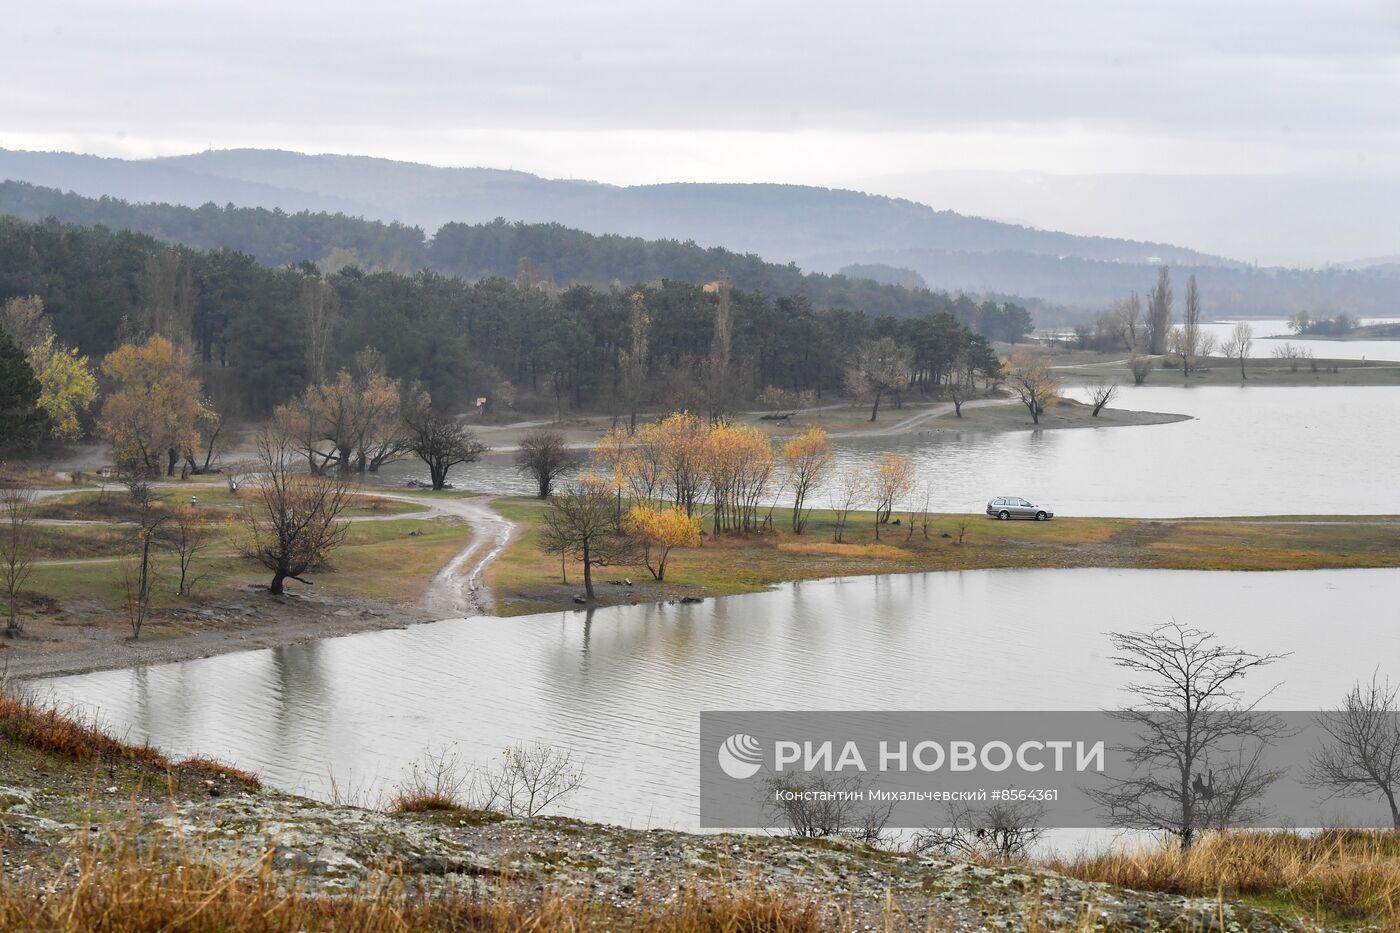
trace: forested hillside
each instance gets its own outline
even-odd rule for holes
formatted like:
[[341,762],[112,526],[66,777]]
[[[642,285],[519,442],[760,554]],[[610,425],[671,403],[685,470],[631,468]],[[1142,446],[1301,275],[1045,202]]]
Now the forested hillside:
[[524,172],[477,167],[443,167],[353,155],[308,154],[275,150],[235,149],[145,160],[106,159],[70,153],[44,153],[0,150],[0,177],[67,189],[91,196],[110,195],[136,201],[162,201],[196,206],[207,201],[298,210],[340,211],[419,225],[430,231],[448,222],[480,223],[499,216],[529,222],[556,222],[597,233],[615,233],[653,239],[693,240],[814,268],[808,258],[833,251],[923,247],[983,251],[1016,251],[1139,263],[1157,259],[1175,264],[1209,264],[1226,261],[1175,245],[1062,233],[957,214],[907,200],[848,190],[796,185],[684,183],[620,186],[573,179],[548,179]]
[[[135,202],[166,202],[207,211],[206,203],[344,215],[388,222],[387,233],[372,233],[363,244],[383,267],[403,269],[404,252],[391,243],[405,233],[393,221],[435,232],[442,225],[485,225],[500,217],[532,225],[551,224],[604,236],[716,247],[780,264],[794,262],[808,272],[832,273],[849,266],[890,265],[910,270],[938,291],[993,296],[1014,295],[1016,303],[1045,310],[1045,324],[1089,317],[1129,291],[1146,291],[1162,262],[1198,279],[1209,316],[1286,316],[1298,310],[1368,316],[1394,312],[1395,278],[1381,270],[1306,270],[1261,268],[1169,244],[1067,234],[970,217],[909,201],[849,191],[786,185],[667,184],[624,187],[485,168],[445,168],[373,158],[237,149],[155,160],[118,160],[76,154],[0,151],[0,176],[98,196],[109,195]],[[890,309],[875,292],[846,300],[847,284],[823,296],[812,282],[802,293],[819,305]],[[283,243],[236,244],[271,263],[286,262],[301,244],[290,234]],[[608,271],[591,263],[586,282],[633,281],[651,273]],[[196,242],[174,224],[167,234],[143,225],[147,232],[204,247],[236,245],[225,242]],[[481,268],[481,257],[439,254],[433,261]],[[61,219],[88,222],[91,218],[54,212]],[[769,282],[753,281],[745,287],[773,288]],[[546,269],[559,285],[568,281]]]
[[993,331],[1008,313],[1004,305],[949,299],[946,312],[899,318],[846,309],[818,309],[805,297],[667,280],[603,289],[582,285],[556,289],[525,271],[518,279],[490,276],[473,282],[425,270],[409,275],[349,268],[326,274],[310,263],[271,269],[243,253],[169,246],[145,234],[0,218],[0,302],[37,297],[59,342],[98,360],[123,344],[161,335],[188,349],[213,405],[225,413],[265,415],[312,384],[331,379],[371,348],[378,367],[406,387],[417,382],[441,405],[460,406],[481,395],[500,408],[525,411],[620,410],[636,405],[721,411],[768,400],[822,396],[865,376],[851,367],[860,347],[874,344],[919,386],[945,381],[958,369],[992,371],[998,366],[986,341],[966,325]]
[[653,241],[610,235],[599,236],[553,224],[508,223],[499,219],[485,224],[447,224],[429,241],[420,229],[333,214],[207,205],[196,208],[165,204],[132,204],[112,198],[93,199],[13,181],[0,183],[0,213],[36,221],[52,217],[62,221],[146,233],[158,239],[201,249],[228,249],[248,254],[263,264],[277,266],[312,261],[333,272],[352,264],[369,271],[409,271],[425,268],[468,279],[498,276],[515,277],[525,259],[537,277],[556,288],[586,283],[604,288],[616,283],[659,282],[665,279],[701,285],[727,277],[736,289],[802,298],[816,308],[839,308],[902,316],[944,312],[957,314],[993,339],[1014,340],[1031,330],[1030,315],[1013,304],[1003,315],[972,314],[973,301],[922,288],[906,288],[861,278],[805,273],[795,266],[770,263],[756,256],[669,240]]

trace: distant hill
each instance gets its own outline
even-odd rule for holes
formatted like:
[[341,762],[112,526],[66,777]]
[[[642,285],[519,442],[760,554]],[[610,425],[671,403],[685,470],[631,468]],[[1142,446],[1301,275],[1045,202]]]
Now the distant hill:
[[603,287],[670,280],[701,285],[727,276],[735,288],[808,301],[812,307],[852,310],[903,317],[958,310],[956,297],[922,288],[907,288],[854,276],[804,273],[798,266],[766,262],[758,256],[674,241],[592,234],[555,224],[510,223],[500,219],[481,224],[446,223],[429,239],[420,228],[319,212],[296,212],[206,204],[196,208],[166,204],[134,204],[111,197],[91,198],[21,182],[0,181],[0,213],[31,221],[49,220],[135,232],[201,250],[227,249],[245,253],[267,266],[285,266],[310,260],[336,272],[345,265],[404,272],[424,268],[471,280],[496,276],[514,278],[526,259],[538,278],[562,287],[581,283]]
[[586,181],[545,179],[528,173],[484,168],[445,168],[359,156],[313,155],[271,150],[226,150],[150,160],[118,160],[71,154],[0,151],[0,176],[83,193],[198,207],[210,203],[329,213],[416,226],[431,232],[448,223],[483,224],[497,219],[554,224],[595,234],[693,243],[829,274],[851,265],[887,265],[910,269],[938,291],[1016,295],[1092,313],[1129,290],[1147,291],[1160,263],[1171,265],[1179,277],[1197,274],[1209,315],[1279,315],[1302,309],[1372,315],[1392,312],[1397,303],[1395,278],[1376,270],[1265,270],[1170,244],[1066,234],[971,217],[905,200],[842,190],[775,184],[671,184],[622,187]]

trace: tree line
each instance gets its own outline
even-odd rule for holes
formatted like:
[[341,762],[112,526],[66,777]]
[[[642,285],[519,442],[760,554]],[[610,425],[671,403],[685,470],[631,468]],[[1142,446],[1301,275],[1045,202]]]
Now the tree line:
[[726,275],[738,289],[802,298],[817,308],[861,309],[873,315],[913,316],[948,312],[993,339],[1018,340],[1032,329],[1029,312],[1012,301],[979,302],[969,297],[930,290],[921,281],[904,287],[858,276],[805,273],[795,265],[768,262],[757,256],[688,242],[593,234],[554,223],[512,223],[502,219],[480,224],[447,223],[429,238],[421,228],[320,212],[298,212],[206,204],[198,208],[166,204],[133,204],[109,197],[95,199],[15,181],[0,182],[0,212],[32,221],[54,220],[145,233],[162,241],[204,250],[230,250],[246,254],[261,264],[277,267],[310,261],[332,273],[350,265],[368,271],[410,272],[425,269],[468,279],[514,277],[521,261],[529,259],[541,280],[560,288],[579,283],[605,288],[615,283],[656,282],[665,279],[701,285]]
[[[259,418],[356,368],[358,357],[372,352],[377,370],[397,384],[429,395],[439,408],[462,409],[483,398],[486,414],[510,410],[543,412],[608,411],[633,417],[638,409],[695,410],[713,417],[760,399],[776,408],[888,381],[881,393],[946,386],[972,371],[992,372],[998,364],[987,340],[957,314],[936,311],[909,318],[816,307],[802,296],[777,296],[739,288],[724,278],[698,285],[671,280],[625,287],[552,286],[524,261],[513,278],[491,277],[473,281],[431,273],[367,272],[351,267],[327,274],[310,262],[273,270],[244,254],[169,246],[141,234],[0,219],[0,304],[26,303],[39,324],[11,323],[10,338],[23,346],[35,380],[55,362],[71,370],[79,356],[95,361],[159,335],[189,358],[191,382],[181,390],[191,402],[227,416]],[[896,364],[851,380],[852,359],[880,340],[895,346]],[[104,393],[123,379],[119,359],[87,367]],[[68,438],[94,427],[96,407],[84,422],[82,411],[56,412]],[[1007,312],[1005,306],[970,305],[974,325]],[[76,392],[91,406],[92,386]]]

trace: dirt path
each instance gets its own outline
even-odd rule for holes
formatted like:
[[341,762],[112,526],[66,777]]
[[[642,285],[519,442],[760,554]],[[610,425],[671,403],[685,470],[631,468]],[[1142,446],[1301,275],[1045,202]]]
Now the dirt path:
[[[908,433],[925,422],[954,412],[954,406],[951,401],[929,405],[917,413],[884,426],[865,430],[837,432],[830,434],[832,439],[892,436]],[[1021,404],[1014,399],[1002,398],[972,399],[963,403],[963,409],[1016,404]]]
[[[405,604],[359,597],[323,595],[312,590],[274,596],[257,582],[174,612],[170,618],[151,624],[139,641],[132,641],[118,619],[103,625],[74,625],[70,620],[31,620],[20,640],[0,639],[0,675],[23,679],[181,661],[240,651],[284,647],[336,636],[404,627],[418,623],[490,613],[495,606],[483,582],[485,569],[503,550],[515,533],[515,525],[492,510],[489,497],[461,498],[419,496],[375,491],[374,495],[425,506],[428,511],[411,513],[412,518],[449,517],[467,522],[471,529],[470,541],[428,581],[417,602]],[[44,565],[89,565],[118,557],[50,561]],[[382,521],[405,517],[401,514],[357,517],[351,521]],[[41,490],[41,498],[70,493],[72,489]]]
[[[450,560],[432,579],[418,602],[419,607],[437,618],[453,618],[492,613],[494,603],[484,582],[484,572],[489,563],[501,554],[513,536],[516,526],[491,509],[490,497],[484,496],[467,499],[439,497],[428,498],[392,493],[375,493],[381,497],[425,505],[431,510],[425,515],[419,513],[416,517],[452,516],[466,521],[472,529],[472,536],[467,546]],[[398,516],[382,516],[386,519]]]

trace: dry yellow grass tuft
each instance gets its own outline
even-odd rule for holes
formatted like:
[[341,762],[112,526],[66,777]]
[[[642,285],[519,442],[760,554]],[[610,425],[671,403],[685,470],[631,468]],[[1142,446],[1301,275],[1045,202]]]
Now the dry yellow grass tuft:
[[625,909],[579,899],[515,896],[506,888],[490,895],[412,891],[394,880],[352,896],[324,896],[305,892],[270,872],[271,856],[244,868],[210,866],[190,860],[182,846],[143,845],[128,829],[122,829],[89,846],[77,861],[77,878],[54,888],[25,876],[0,876],[0,929],[47,933],[179,931],[240,931],[244,933],[279,933],[351,930],[368,933],[439,930],[503,933],[522,931],[634,931],[638,933],[813,933],[824,928],[816,908],[793,898],[757,891],[701,891],[686,889],[670,904]]
[[783,553],[852,558],[902,559],[908,559],[913,556],[910,552],[897,547],[881,544],[862,544],[813,541],[811,542],[783,542],[778,545],[778,550]]
[[174,767],[180,772],[198,777],[204,776],[226,780],[240,785],[249,790],[260,790],[262,786],[261,779],[255,774],[209,757],[196,757],[181,761]]
[[72,760],[109,762],[124,761],[164,768],[171,768],[171,762],[155,748],[128,744],[113,737],[94,720],[82,717],[54,706],[43,706],[0,688],[0,739]]
[[1189,851],[1166,845],[1087,856],[1052,863],[1048,867],[1073,877],[1137,889],[1188,895],[1251,899],[1276,909],[1292,909],[1314,918],[1366,922],[1386,931],[1400,931],[1400,831],[1329,830],[1311,836],[1289,831],[1232,832],[1207,835]]

